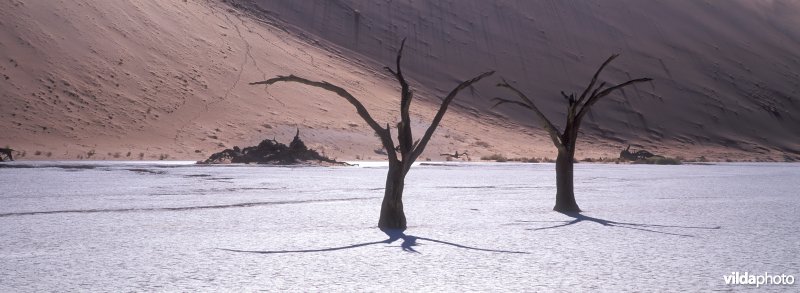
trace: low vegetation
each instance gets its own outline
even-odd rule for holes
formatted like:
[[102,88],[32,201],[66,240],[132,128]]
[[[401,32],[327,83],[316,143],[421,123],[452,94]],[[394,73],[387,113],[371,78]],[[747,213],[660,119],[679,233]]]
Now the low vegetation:
[[196,162],[200,164],[250,163],[284,165],[306,164],[308,163],[320,165],[345,165],[346,163],[336,161],[318,153],[316,150],[309,149],[300,138],[298,130],[293,140],[288,146],[273,139],[263,140],[259,145],[242,148],[235,146],[231,149],[227,149],[213,154],[206,160]]
[[0,162],[7,161],[13,161],[13,154],[14,150],[7,146],[4,148],[0,148]]
[[659,156],[654,156],[652,157],[640,160],[633,161],[632,164],[645,164],[666,165],[681,165],[682,161],[676,158],[667,157]]
[[630,150],[631,145],[628,145],[627,148],[620,152],[619,161],[629,161],[634,164],[646,164],[669,165],[680,165],[684,159],[681,158],[673,158],[667,157],[660,155],[656,155],[648,151],[644,150],[639,150],[634,152]]
[[506,162],[509,160],[504,155],[500,154],[491,154],[493,155],[483,156],[482,155],[481,160],[491,161],[502,162]]
[[543,158],[529,157],[508,157],[502,154],[496,154],[498,153],[490,155],[480,157],[482,158],[480,159],[485,161],[506,162],[510,162],[533,163],[551,163],[556,161],[549,158],[541,157]]
[[618,163],[621,161],[617,158],[601,157],[599,158],[585,158],[579,161],[582,161],[580,162],[595,163]]

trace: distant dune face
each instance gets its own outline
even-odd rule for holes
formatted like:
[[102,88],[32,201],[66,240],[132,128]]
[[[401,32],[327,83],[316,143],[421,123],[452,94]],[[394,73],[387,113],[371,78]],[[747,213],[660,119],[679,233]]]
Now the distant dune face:
[[[408,38],[403,64],[420,100],[413,104],[417,129],[427,126],[439,98],[460,81],[490,68],[532,96],[554,121],[563,121],[565,104],[558,91],[580,92],[598,65],[613,52],[622,55],[603,75],[605,81],[618,82],[637,77],[651,77],[655,80],[600,102],[584,124],[578,156],[615,156],[624,145],[631,144],[671,155],[739,160],[800,159],[800,43],[800,2],[784,1],[396,1],[290,1],[242,0],[223,3],[196,1],[10,1],[0,2],[0,145],[27,152],[24,158],[103,159],[199,159],[224,147],[253,144],[272,135],[287,140],[297,126],[304,128],[309,145],[339,159],[379,159],[378,142],[350,105],[324,92],[298,86],[282,85],[267,89],[246,84],[280,74],[297,74],[340,84],[362,99],[377,120],[393,123],[397,118],[398,86],[381,68],[392,63],[401,38]],[[509,94],[492,87],[496,80],[482,83],[455,101],[459,105],[448,114],[423,158],[442,159],[437,154],[468,150],[474,153],[554,157],[552,147],[531,114],[514,108],[489,109],[488,99]]]

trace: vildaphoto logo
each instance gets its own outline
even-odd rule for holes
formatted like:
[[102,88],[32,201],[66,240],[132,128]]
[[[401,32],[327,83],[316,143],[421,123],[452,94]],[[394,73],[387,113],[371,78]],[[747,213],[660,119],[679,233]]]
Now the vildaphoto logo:
[[723,277],[726,284],[731,285],[754,285],[758,287],[762,285],[794,285],[794,275],[779,274],[771,274],[767,273],[759,274],[751,274],[747,272],[742,273],[738,272],[733,272],[729,275],[724,275]]

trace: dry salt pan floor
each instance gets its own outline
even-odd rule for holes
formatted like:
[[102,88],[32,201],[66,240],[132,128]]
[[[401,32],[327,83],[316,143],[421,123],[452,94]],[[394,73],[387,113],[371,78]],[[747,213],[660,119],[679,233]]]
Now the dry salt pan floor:
[[[414,167],[406,180],[405,205],[410,227],[404,234],[386,235],[375,228],[387,168],[367,163],[360,167],[298,168],[246,166],[197,166],[180,163],[117,163],[17,162],[0,169],[0,291],[186,291],[241,290],[404,291],[556,291],[743,290],[752,286],[726,285],[722,276],[737,272],[798,275],[800,244],[798,183],[800,179],[800,164],[729,164],[665,166],[576,164],[576,194],[584,214],[568,215],[553,212],[554,176],[553,164],[454,164]],[[759,288],[774,291],[799,290],[798,284]]]

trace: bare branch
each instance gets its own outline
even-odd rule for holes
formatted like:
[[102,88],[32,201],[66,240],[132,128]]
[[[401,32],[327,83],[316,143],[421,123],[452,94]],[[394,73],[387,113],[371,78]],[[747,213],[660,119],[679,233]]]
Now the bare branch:
[[[570,101],[570,96],[566,95],[567,94],[563,91],[560,92],[562,96],[566,101]],[[574,97],[573,98],[574,100]]]
[[401,42],[400,48],[398,51],[396,59],[396,63],[397,75],[401,77],[402,77],[402,73],[400,68],[400,64],[406,38],[402,38],[404,39]]
[[496,101],[495,105],[494,105],[490,108],[494,108],[500,105],[510,103],[508,104],[513,104],[529,109],[533,110],[532,109],[529,105],[519,101],[510,100],[501,98],[493,98],[492,101]]
[[564,148],[564,145],[560,138],[560,132],[552,123],[536,106],[529,98],[520,91],[503,80],[504,81],[496,85],[499,87],[503,87],[507,88],[511,90],[527,104],[529,109],[533,110],[536,115],[537,115],[543,126],[543,127],[548,133],[555,146],[560,150]]
[[411,126],[409,110],[413,95],[407,82],[402,73],[401,66],[402,52],[404,51],[405,37],[402,41],[396,57],[396,71],[388,70],[395,75],[401,87],[401,94],[400,109],[401,121],[398,127],[399,150],[404,157],[412,151],[413,147],[413,135],[411,130]]
[[386,130],[386,135],[389,139],[388,140],[381,137],[382,144],[383,144],[388,156],[389,161],[393,163],[394,163],[398,162],[398,158],[394,147],[394,143],[391,139],[391,129],[389,123],[386,124],[385,132]]
[[279,76],[263,81],[250,83],[250,85],[254,85],[263,84],[268,86],[280,82],[295,82],[319,88],[330,91],[344,98],[356,108],[357,112],[377,134],[381,140],[383,145],[387,148],[387,152],[390,152],[390,157],[392,151],[388,150],[392,148],[393,143],[389,131],[388,124],[386,129],[382,128],[371,116],[361,102],[344,89],[335,85],[329,83],[325,81],[314,81],[293,75],[287,76]]
[[599,91],[603,90],[603,89],[606,84],[606,82],[603,82],[592,92],[591,96],[596,96]]
[[640,79],[635,79],[624,82],[624,83],[613,86],[601,91],[598,93],[591,96],[586,102],[581,109],[576,118],[579,123],[585,114],[588,112],[590,107],[595,104],[598,100],[606,96],[615,91],[623,88],[627,86],[642,82],[647,82],[653,80],[650,78],[638,78]]
[[619,54],[613,54],[601,65],[593,76],[593,77],[590,83],[584,91],[579,98],[577,102],[579,104],[584,101],[587,97],[588,92],[592,90],[592,88],[596,82],[599,75],[609,63],[619,56]]
[[394,70],[387,66],[385,66],[384,69],[391,73],[393,76],[397,77],[397,73]]
[[442,119],[449,105],[459,92],[484,78],[494,74],[494,71],[487,71],[469,80],[463,82],[451,91],[443,101],[438,111],[424,135],[420,140],[419,144],[413,150],[411,154],[410,159],[406,162],[409,167],[424,150],[426,146]]

